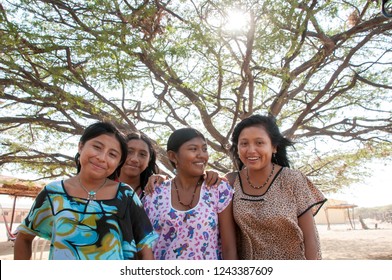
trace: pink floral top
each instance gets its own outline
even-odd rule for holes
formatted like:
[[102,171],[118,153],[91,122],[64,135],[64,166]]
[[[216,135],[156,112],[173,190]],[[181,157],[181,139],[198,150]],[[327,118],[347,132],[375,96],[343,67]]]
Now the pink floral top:
[[219,237],[218,216],[229,204],[232,199],[234,191],[232,187],[223,181],[218,187],[207,189],[204,183],[202,184],[198,204],[193,208],[186,211],[178,210],[172,207],[171,198],[171,179],[156,187],[153,194],[144,197],[144,207],[154,229],[159,235],[158,240],[153,248],[155,259],[170,260],[178,259],[185,260],[211,260],[222,259],[221,249]]

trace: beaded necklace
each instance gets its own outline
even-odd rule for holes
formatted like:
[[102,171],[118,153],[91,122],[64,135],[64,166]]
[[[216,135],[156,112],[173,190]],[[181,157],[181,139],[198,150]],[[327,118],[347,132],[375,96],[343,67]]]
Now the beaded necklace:
[[256,189],[260,189],[267,185],[267,184],[269,181],[274,172],[275,165],[276,164],[272,163],[272,168],[271,172],[265,182],[260,186],[255,186],[250,182],[249,173],[248,169],[246,169],[246,178],[248,183],[252,188]]
[[178,188],[174,178],[172,181],[176,192],[178,201],[181,205],[190,209],[192,208],[192,206],[194,199],[197,188],[200,184],[201,184],[202,180],[199,180],[195,186],[193,191],[192,198],[189,204],[186,204],[181,201]]

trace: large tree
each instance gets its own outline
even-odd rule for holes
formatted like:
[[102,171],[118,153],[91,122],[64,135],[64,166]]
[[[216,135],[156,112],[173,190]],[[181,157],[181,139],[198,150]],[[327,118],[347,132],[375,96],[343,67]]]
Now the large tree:
[[233,168],[227,152],[232,130],[238,121],[254,113],[275,115],[284,135],[297,142],[297,150],[291,152],[293,165],[303,170],[325,191],[337,189],[359,178],[361,163],[376,157],[391,158],[391,109],[392,21],[382,15],[379,1],[352,0],[346,1],[207,1],[147,1],[117,1],[109,0],[71,1],[49,0],[21,1],[13,0],[0,3],[0,116],[1,146],[0,167],[15,172],[35,172],[42,179],[68,175],[74,171],[73,157],[79,136],[86,125],[98,120],[110,120],[124,131],[139,130],[156,141],[162,165],[170,169],[165,154],[165,141],[173,129],[192,125],[206,134],[210,147],[210,167],[223,173]]

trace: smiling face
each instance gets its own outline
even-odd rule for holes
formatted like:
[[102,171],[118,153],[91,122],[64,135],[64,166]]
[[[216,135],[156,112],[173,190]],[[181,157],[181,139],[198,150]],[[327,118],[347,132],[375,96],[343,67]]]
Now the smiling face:
[[80,143],[79,148],[81,171],[89,176],[93,179],[105,178],[111,175],[116,169],[120,163],[122,154],[120,144],[114,135],[102,134],[85,142],[84,144]]
[[143,140],[137,139],[133,139],[128,141],[127,145],[128,147],[128,155],[124,165],[121,170],[121,177],[126,177],[130,178],[139,176],[147,168],[150,158],[150,154],[148,145]]
[[252,169],[257,170],[261,169],[267,166],[271,163],[272,154],[276,152],[276,147],[272,146],[271,140],[267,132],[263,126],[252,126],[243,129],[239,135],[238,144],[238,154],[240,159],[248,169]]
[[207,165],[209,157],[207,149],[207,145],[205,140],[200,137],[196,137],[182,144],[178,151],[178,152],[169,151],[168,154],[170,160],[176,164],[177,173],[182,173],[187,174],[191,176],[202,176]]

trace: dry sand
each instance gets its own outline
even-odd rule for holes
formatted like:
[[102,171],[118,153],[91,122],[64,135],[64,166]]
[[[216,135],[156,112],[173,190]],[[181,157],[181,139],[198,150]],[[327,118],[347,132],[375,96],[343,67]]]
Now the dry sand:
[[374,228],[374,224],[368,222],[367,225],[373,225],[372,229],[365,230],[361,229],[360,225],[353,229],[348,225],[332,225],[329,231],[326,226],[318,226],[318,229],[320,237],[323,259],[328,260],[392,260],[392,223],[378,223],[377,229]]
[[[361,229],[361,225],[357,224],[355,229],[351,229],[350,225],[332,225],[329,231],[326,225],[318,225],[318,229],[320,237],[323,256],[323,259],[328,260],[392,260],[392,223],[378,223],[376,230],[374,227],[374,222],[370,221],[367,221],[367,225],[372,229],[367,230]],[[0,260],[13,260],[13,242],[9,241],[0,242]],[[43,255],[43,259],[47,259],[48,253],[48,245],[46,245]],[[39,253],[35,257],[40,258]]]

